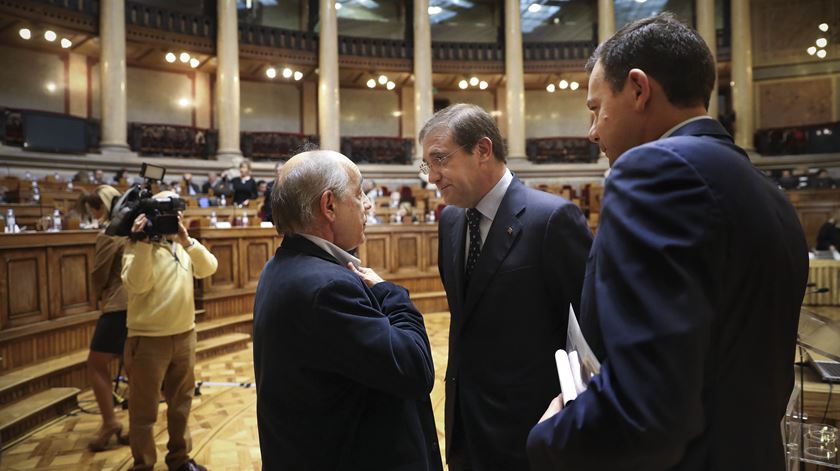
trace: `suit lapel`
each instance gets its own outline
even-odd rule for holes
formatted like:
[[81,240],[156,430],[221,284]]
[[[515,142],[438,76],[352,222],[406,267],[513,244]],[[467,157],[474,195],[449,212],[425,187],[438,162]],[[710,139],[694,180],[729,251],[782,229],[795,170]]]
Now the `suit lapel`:
[[[499,267],[517,240],[522,227],[519,216],[525,208],[525,188],[519,180],[514,177],[500,205],[489,231],[465,295],[462,326],[473,312],[478,302],[488,287]],[[463,260],[463,249],[460,256]]]

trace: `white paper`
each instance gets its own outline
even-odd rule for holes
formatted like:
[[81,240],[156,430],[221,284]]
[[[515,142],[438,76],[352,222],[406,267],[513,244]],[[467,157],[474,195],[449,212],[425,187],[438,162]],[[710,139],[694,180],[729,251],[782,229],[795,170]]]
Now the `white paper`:
[[[572,375],[575,395],[575,397],[585,391],[592,377],[600,372],[600,363],[586,341],[582,333],[573,308],[570,303],[569,310],[569,316],[567,328],[567,339],[566,348],[564,354],[568,360],[569,365],[569,369]],[[567,402],[566,397],[566,391],[563,389],[564,402]],[[561,379],[561,389],[563,387]]]
[[564,405],[577,398],[577,392],[568,354],[562,349],[558,349],[555,354],[555,360],[559,378]]

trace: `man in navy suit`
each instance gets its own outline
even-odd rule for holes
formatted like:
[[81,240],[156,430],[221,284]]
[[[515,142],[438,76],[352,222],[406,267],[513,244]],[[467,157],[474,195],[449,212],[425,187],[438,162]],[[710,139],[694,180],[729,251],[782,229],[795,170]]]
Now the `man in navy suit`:
[[569,304],[578,308],[585,264],[592,237],[580,208],[559,197],[525,187],[506,167],[504,146],[494,119],[477,105],[456,104],[438,112],[424,126],[419,137],[425,151],[421,169],[438,188],[448,206],[443,210],[439,223],[439,270],[447,295],[451,317],[446,385],[445,425],[447,459],[450,471],[526,470],[528,465],[525,447],[528,432],[559,387],[553,355],[557,348],[564,348]]
[[797,215],[779,188],[757,170],[718,122],[705,115],[716,75],[713,58],[700,36],[667,13],[628,24],[596,49],[589,63],[588,105],[594,116],[589,138],[601,146],[613,168],[606,182],[599,227],[587,265],[579,317],[583,334],[601,363],[600,374],[593,376],[587,390],[560,410],[561,400],[555,399],[528,437],[528,452],[533,470],[784,470],[784,455],[779,428],[793,385],[793,361],[798,318],[808,273],[807,245]]
[[279,234],[285,235],[281,246],[265,267],[258,284],[254,309],[254,359],[257,389],[257,414],[263,470],[363,470],[438,471],[442,469],[429,395],[434,383],[433,361],[423,320],[404,288],[382,280],[374,271],[359,266],[359,261],[349,253],[363,243],[366,212],[371,203],[361,189],[362,178],[357,167],[343,155],[329,151],[314,151],[297,154],[281,168],[272,197],[273,218]]

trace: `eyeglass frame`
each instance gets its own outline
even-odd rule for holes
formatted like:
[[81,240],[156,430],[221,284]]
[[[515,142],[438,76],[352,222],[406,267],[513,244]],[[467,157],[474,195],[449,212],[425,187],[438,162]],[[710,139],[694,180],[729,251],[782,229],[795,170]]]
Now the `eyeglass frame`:
[[421,161],[419,165],[419,170],[421,174],[425,175],[429,175],[432,167],[441,168],[445,166],[448,159],[452,156],[457,152],[464,149],[464,145],[458,147],[448,154],[441,157],[434,157],[433,161],[434,163],[430,164],[424,160]]

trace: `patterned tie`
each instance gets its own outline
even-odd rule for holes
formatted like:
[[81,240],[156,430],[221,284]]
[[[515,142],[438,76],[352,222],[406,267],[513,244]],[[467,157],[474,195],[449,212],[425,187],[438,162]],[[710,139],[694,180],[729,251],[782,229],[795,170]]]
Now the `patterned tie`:
[[482,215],[476,208],[468,208],[466,214],[469,230],[469,248],[465,272],[465,284],[469,283],[471,275],[474,269],[480,254],[482,242],[480,232],[480,223]]

